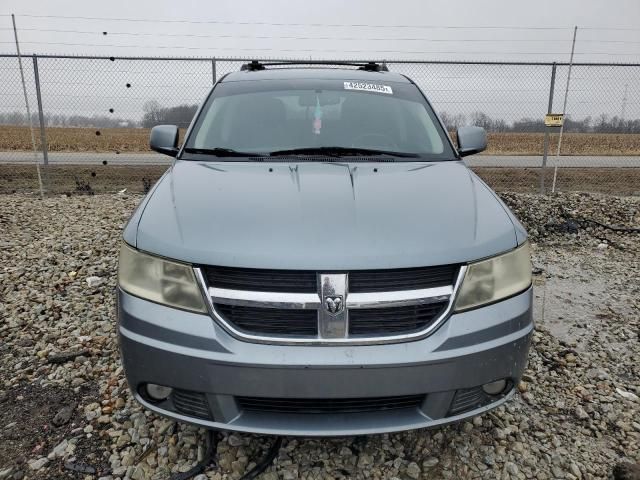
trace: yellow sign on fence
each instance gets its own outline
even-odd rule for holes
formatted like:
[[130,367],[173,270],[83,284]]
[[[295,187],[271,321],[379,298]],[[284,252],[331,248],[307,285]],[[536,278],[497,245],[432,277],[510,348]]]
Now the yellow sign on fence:
[[561,127],[563,123],[563,114],[555,114],[551,113],[553,114],[546,114],[544,122],[546,126],[551,127]]

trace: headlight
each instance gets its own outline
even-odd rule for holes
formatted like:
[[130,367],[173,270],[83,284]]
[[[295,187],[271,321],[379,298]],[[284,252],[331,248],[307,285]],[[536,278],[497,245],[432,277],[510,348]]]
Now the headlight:
[[191,266],[171,261],[140,252],[123,243],[120,252],[118,278],[119,285],[125,291],[133,295],[158,303],[174,307],[200,312],[206,312],[206,307]]
[[530,286],[532,279],[530,253],[530,248],[527,241],[521,246],[508,253],[474,263],[469,265],[459,291],[455,306],[456,311],[471,309],[509,297],[525,290]]

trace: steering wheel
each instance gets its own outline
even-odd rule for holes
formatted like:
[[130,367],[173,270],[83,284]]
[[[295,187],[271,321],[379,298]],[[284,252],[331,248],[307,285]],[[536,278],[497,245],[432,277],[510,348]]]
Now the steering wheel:
[[[396,142],[389,135],[376,133],[364,133],[366,134],[361,134],[353,138],[351,146],[357,148],[359,147],[364,148],[389,148],[392,150],[397,150],[398,146]],[[375,141],[375,138],[383,140],[381,141]],[[370,141],[364,140],[368,138],[374,141],[368,140]]]

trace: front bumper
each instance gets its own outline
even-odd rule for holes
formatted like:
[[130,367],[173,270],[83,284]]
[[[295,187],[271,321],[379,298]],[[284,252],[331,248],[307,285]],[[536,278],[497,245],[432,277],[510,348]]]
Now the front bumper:
[[[151,410],[187,422],[211,428],[277,435],[330,436],[370,434],[436,426],[461,420],[498,406],[511,395],[525,368],[533,325],[532,316],[532,288],[517,296],[476,310],[454,314],[428,338],[405,343],[356,346],[296,346],[256,344],[241,341],[231,336],[207,315],[186,312],[162,306],[118,291],[119,336],[124,368],[128,382],[138,401]],[[302,399],[363,399],[423,395],[419,405],[406,408],[350,413],[305,413],[243,409],[237,400],[241,397],[277,399],[284,402]],[[145,382],[169,386],[184,394],[179,398],[154,403],[142,393]],[[460,398],[473,398],[481,385],[503,378],[509,380],[510,389],[493,397],[485,395],[460,406]]]

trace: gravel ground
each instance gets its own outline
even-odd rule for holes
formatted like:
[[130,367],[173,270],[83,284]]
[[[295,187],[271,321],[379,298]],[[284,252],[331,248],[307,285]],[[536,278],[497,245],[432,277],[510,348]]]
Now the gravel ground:
[[[640,238],[637,233],[616,232],[595,222],[638,228],[640,221],[640,199],[575,194],[546,197],[517,194],[502,194],[529,230],[533,241],[537,329],[520,394],[501,408],[464,423],[439,429],[367,437],[332,439],[286,439],[274,464],[261,479],[330,479],[339,478],[404,479],[435,478],[607,478],[619,462],[640,462]],[[165,479],[173,472],[185,471],[204,455],[202,430],[162,418],[141,409],[130,396],[120,367],[114,318],[116,255],[122,227],[140,196],[113,195],[53,197],[42,200],[26,195],[0,195],[0,474],[0,479],[102,478]],[[271,443],[271,438],[226,433],[216,448],[219,466],[198,479],[237,479]]]

